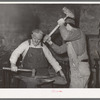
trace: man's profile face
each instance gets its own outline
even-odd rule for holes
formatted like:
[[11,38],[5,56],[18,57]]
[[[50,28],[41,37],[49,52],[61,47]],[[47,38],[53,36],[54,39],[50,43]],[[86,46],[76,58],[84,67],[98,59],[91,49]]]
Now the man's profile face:
[[38,44],[40,43],[43,36],[41,33],[38,33],[34,32],[31,36],[32,36],[32,42],[34,46],[40,45]]

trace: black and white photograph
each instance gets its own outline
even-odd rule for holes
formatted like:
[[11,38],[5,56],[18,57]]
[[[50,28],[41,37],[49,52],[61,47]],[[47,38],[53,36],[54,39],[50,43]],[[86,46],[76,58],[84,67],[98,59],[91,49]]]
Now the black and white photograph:
[[31,88],[32,89],[42,89],[46,88],[46,89],[50,88],[55,89],[61,88],[65,89],[74,88],[92,88],[90,89],[96,88],[100,88],[100,3],[94,4],[85,4],[79,3],[81,4],[59,3],[34,3],[26,4],[28,3],[23,4],[17,3],[12,4],[8,4],[0,4],[0,88],[2,89],[6,88],[9,89],[13,88],[16,89],[20,88],[21,89]]

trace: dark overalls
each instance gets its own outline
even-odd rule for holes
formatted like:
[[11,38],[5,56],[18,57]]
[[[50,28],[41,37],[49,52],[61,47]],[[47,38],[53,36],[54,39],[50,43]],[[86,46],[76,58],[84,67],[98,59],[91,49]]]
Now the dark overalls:
[[[29,49],[23,61],[23,68],[26,69],[35,69],[36,71],[36,75],[42,76],[40,75],[44,76],[48,76],[49,75],[48,68],[48,63],[47,59],[46,59],[44,54],[42,48],[35,48],[29,47]],[[30,75],[28,73],[28,77],[29,76],[33,75],[30,73]],[[27,77],[27,74],[25,74],[26,75]]]

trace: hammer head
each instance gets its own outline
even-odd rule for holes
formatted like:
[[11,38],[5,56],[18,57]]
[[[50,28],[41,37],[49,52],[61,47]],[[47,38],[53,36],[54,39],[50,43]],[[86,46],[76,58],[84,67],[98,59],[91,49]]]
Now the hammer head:
[[62,9],[63,11],[66,15],[68,17],[74,18],[74,14],[67,8],[65,7]]

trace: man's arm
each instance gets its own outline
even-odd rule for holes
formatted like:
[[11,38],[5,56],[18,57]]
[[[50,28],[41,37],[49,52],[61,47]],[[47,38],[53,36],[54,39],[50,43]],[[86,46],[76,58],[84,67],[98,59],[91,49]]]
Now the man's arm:
[[17,47],[13,52],[10,57],[11,69],[13,71],[17,71],[17,68],[16,63],[20,55],[21,54],[22,54],[27,47],[28,43],[28,41],[26,41],[24,42]]
[[60,46],[59,46],[51,41],[51,37],[48,36],[50,35],[47,35],[45,36],[43,41],[45,42],[46,41],[54,51],[58,54],[62,54],[66,52],[67,52],[67,44],[66,43]]
[[53,50],[58,54],[62,54],[66,52],[67,52],[67,44],[66,43],[60,46],[59,46],[52,42],[52,44],[50,45]]
[[43,44],[43,49],[45,56],[50,64],[51,64],[54,69],[56,73],[59,72],[61,76],[65,78],[65,76],[63,72],[62,73],[62,68],[56,60],[52,55],[48,48],[44,45]]

